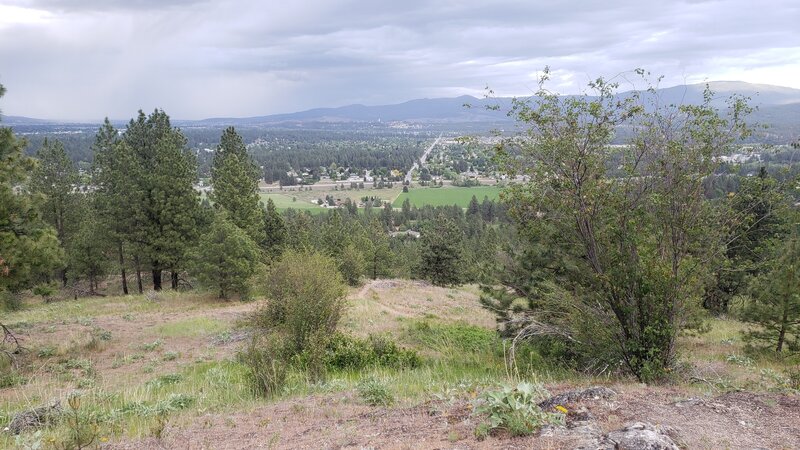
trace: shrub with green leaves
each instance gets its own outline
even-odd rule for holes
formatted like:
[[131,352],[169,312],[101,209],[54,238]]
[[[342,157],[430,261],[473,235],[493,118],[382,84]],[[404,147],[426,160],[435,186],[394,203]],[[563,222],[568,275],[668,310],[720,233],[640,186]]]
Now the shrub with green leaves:
[[311,336],[317,333],[331,335],[335,332],[346,305],[345,299],[346,288],[336,263],[332,258],[318,253],[286,251],[279,262],[274,264],[268,274],[265,287],[268,300],[265,305],[256,310],[251,317],[250,324],[263,331],[279,331],[287,336],[296,353],[302,352],[309,343]]
[[325,357],[325,363],[327,367],[334,369],[357,370],[373,366],[389,367],[398,369],[419,367],[421,361],[418,354],[414,350],[399,348],[396,343],[387,337],[372,334],[368,339],[362,339],[346,335],[342,333],[336,333],[327,343]]
[[371,406],[388,406],[394,403],[394,398],[386,385],[386,384],[375,378],[371,377],[362,380],[357,386],[357,391],[361,399],[367,404]]
[[521,436],[533,434],[543,426],[549,424],[563,423],[563,416],[559,414],[548,413],[539,408],[538,402],[547,397],[548,393],[541,385],[522,382],[515,387],[505,386],[499,389],[485,391],[474,403],[474,414],[487,415],[487,421],[479,425],[475,432],[477,437],[483,438],[497,431],[504,431],[513,436]]

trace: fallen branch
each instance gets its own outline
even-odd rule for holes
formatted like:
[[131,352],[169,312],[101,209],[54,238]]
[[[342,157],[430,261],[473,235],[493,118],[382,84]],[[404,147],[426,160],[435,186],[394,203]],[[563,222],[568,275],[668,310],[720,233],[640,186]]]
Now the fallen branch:
[[6,356],[13,364],[17,362],[15,355],[19,354],[24,350],[19,340],[9,328],[4,324],[0,323],[0,328],[3,332],[3,338],[0,344],[0,353]]

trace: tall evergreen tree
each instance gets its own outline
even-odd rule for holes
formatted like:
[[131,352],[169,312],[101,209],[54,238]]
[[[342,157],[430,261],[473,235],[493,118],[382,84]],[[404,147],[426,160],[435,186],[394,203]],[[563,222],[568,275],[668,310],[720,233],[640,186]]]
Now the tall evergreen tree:
[[401,211],[401,215],[403,224],[407,225],[413,218],[412,208],[411,205],[410,200],[407,196],[402,203]]
[[466,214],[469,217],[473,217],[481,215],[481,207],[475,195],[473,195],[468,206]]
[[[0,296],[15,294],[21,290],[29,288],[46,278],[56,269],[63,267],[64,254],[57,239],[55,230],[44,221],[34,199],[19,189],[34,166],[33,159],[24,156],[25,142],[16,138],[10,127],[0,127]],[[0,84],[0,98],[6,90]]]
[[381,212],[381,220],[387,230],[394,230],[394,216],[392,204],[387,202],[384,206]]
[[220,298],[226,299],[230,294],[235,293],[246,295],[248,291],[249,280],[256,272],[260,255],[259,247],[245,232],[229,220],[226,211],[221,211],[215,217],[207,233],[201,236],[197,250],[193,256],[192,261],[193,269],[204,286],[218,290]]
[[273,200],[269,197],[264,214],[264,236],[263,247],[269,257],[274,259],[280,255],[287,243],[287,234],[285,221],[280,213],[275,206]]
[[91,294],[95,294],[101,278],[107,274],[110,265],[108,256],[109,250],[112,246],[108,239],[110,235],[105,232],[103,223],[91,215],[87,215],[82,222],[80,227],[70,241],[67,251],[71,277],[75,279],[86,279],[89,283],[89,290]]
[[742,292],[751,278],[759,275],[770,258],[774,241],[782,239],[788,232],[788,209],[791,204],[791,198],[783,192],[777,180],[767,174],[766,167],[761,167],[757,176],[743,178],[739,191],[728,197],[728,206],[732,215],[729,236],[723,260],[714,273],[715,281],[706,291],[704,299],[704,307],[715,313],[726,313],[732,297]]
[[388,276],[391,271],[393,255],[390,246],[389,236],[377,218],[371,218],[367,231],[368,240],[365,246],[366,258],[366,270],[369,277],[376,279],[380,276]]
[[423,277],[440,286],[459,285],[463,280],[463,268],[462,264],[464,233],[460,230],[452,219],[440,215],[422,231],[421,243],[422,247],[421,264],[420,271]]
[[[129,293],[126,270],[126,250],[133,250],[132,235],[137,214],[132,214],[133,207],[140,204],[140,192],[136,187],[136,180],[133,176],[136,161],[133,152],[127,144],[119,141],[118,133],[107,118],[96,134],[93,146],[93,170],[92,183],[95,188],[94,205],[98,221],[102,224],[102,228],[114,245],[118,262],[123,293],[127,295]],[[140,294],[142,289],[140,270],[136,271]],[[138,253],[134,258],[138,260]]]
[[761,329],[745,332],[745,338],[751,342],[762,342],[774,347],[776,352],[780,353],[787,347],[794,352],[800,350],[800,237],[796,232],[788,241],[775,247],[776,258],[771,259],[768,271],[754,281],[752,288],[754,299],[744,310],[743,317],[745,321],[758,324]]
[[154,290],[162,290],[162,272],[168,269],[171,273],[171,286],[176,290],[178,283],[178,275],[186,259],[186,251],[192,247],[197,237],[201,212],[198,193],[192,186],[197,177],[195,157],[186,148],[186,139],[179,129],[172,128],[167,114],[162,110],[157,110],[146,117],[141,110],[136,120],[131,120],[123,136],[123,142],[128,145],[122,148],[132,152],[134,167],[129,175],[134,183],[134,189],[137,193],[136,204],[131,206],[135,225],[129,234],[141,248],[144,254],[149,260]]
[[224,130],[212,162],[211,173],[213,189],[210,197],[215,207],[226,209],[229,219],[237,226],[246,231],[255,242],[264,242],[263,213],[258,190],[259,170],[247,153],[243,140],[232,126]]
[[[30,185],[31,192],[43,196],[41,204],[42,216],[55,230],[62,248],[68,248],[70,238],[76,233],[79,227],[82,214],[81,209],[81,195],[78,191],[79,175],[76,167],[67,155],[63,145],[60,141],[45,139],[41,148],[36,152],[37,164],[31,176]],[[67,285],[67,268],[61,268],[60,275],[63,284]]]

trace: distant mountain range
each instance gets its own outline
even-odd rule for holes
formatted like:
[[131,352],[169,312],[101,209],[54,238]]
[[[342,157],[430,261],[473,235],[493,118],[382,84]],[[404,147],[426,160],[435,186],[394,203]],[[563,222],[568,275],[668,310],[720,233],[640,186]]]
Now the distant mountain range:
[[[359,123],[388,123],[403,122],[411,124],[503,123],[511,120],[503,112],[510,104],[511,98],[478,99],[469,95],[453,98],[417,99],[398,104],[373,106],[354,105],[332,108],[319,108],[292,113],[243,118],[212,118],[200,120],[174,120],[180,126],[268,126],[348,123],[355,125]],[[714,103],[720,107],[724,107],[724,102],[732,93],[751,97],[751,105],[759,108],[752,116],[753,121],[770,125],[772,134],[790,137],[800,135],[800,89],[732,81],[718,81],[709,83],[716,96]],[[702,102],[705,84],[691,84],[660,89],[656,92],[662,104],[697,104]],[[8,125],[56,125],[60,122],[11,116],[4,116],[1,123]],[[500,112],[487,109],[488,105],[500,105]],[[622,92],[619,97],[629,96],[631,92]]]
[[[195,121],[199,123],[220,125],[225,124],[251,125],[285,123],[328,122],[409,122],[422,123],[501,122],[511,120],[501,112],[507,109],[511,102],[510,98],[483,99],[470,96],[451,98],[417,99],[398,104],[373,106],[351,105],[335,108],[319,108],[293,113],[262,116],[246,118],[213,118]],[[800,89],[732,81],[721,81],[708,83],[716,95],[714,104],[723,108],[726,100],[730,95],[737,94],[751,98],[751,104],[758,107],[761,112],[757,115],[779,120],[784,119],[786,114],[794,113],[794,123],[800,125]],[[698,104],[702,102],[705,84],[693,84],[660,89],[656,92],[663,104]],[[486,109],[491,105],[500,105],[500,112]],[[621,97],[629,96],[631,92],[622,92]]]

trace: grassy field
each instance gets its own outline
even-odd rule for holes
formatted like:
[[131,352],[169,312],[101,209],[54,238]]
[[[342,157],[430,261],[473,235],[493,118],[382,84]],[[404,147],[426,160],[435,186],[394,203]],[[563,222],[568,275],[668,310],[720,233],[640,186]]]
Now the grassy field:
[[261,193],[260,196],[265,205],[270,198],[272,200],[278,210],[284,210],[290,208],[301,210],[324,211],[321,207],[310,202],[307,196],[298,196],[299,192],[289,192],[285,194],[281,193]]
[[473,195],[481,202],[485,196],[496,201],[502,188],[494,186],[479,186],[477,187],[447,187],[435,188],[421,187],[413,188],[407,193],[401,193],[395,200],[393,204],[394,208],[400,208],[407,197],[413,205],[420,207],[425,205],[440,206],[448,206],[456,204],[464,208],[467,207]]
[[[608,374],[600,378],[577,374],[534,356],[510,369],[504,357],[508,349],[494,331],[494,317],[479,305],[479,290],[474,286],[442,288],[411,280],[376,280],[349,292],[349,308],[341,324],[343,331],[354,336],[382,335],[418,352],[423,361],[417,369],[369,368],[358,371],[331,371],[324,382],[311,383],[302,372],[290,371],[285,388],[278,397],[267,400],[254,395],[246,380],[247,369],[237,358],[237,353],[248,341],[237,323],[259,303],[223,302],[202,294],[165,292],[150,298],[139,296],[93,298],[47,304],[27,298],[21,311],[3,312],[3,320],[24,339],[23,369],[16,378],[0,378],[0,426],[17,412],[61,397],[63,405],[70,392],[81,392],[81,414],[98,419],[96,443],[109,448],[245,448],[255,440],[275,442],[274,448],[314,447],[326,432],[340,445],[356,442],[362,447],[392,448],[392,429],[379,428],[396,421],[443,448],[463,439],[470,449],[502,446],[502,441],[491,441],[484,447],[476,447],[469,422],[459,419],[445,429],[427,428],[433,414],[469,415],[471,399],[487,387],[520,381],[543,382],[553,389],[599,383],[612,384],[640,409],[659,402],[746,389],[763,392],[776,389],[776,380],[787,366],[783,362],[746,354],[740,337],[744,324],[731,320],[711,319],[709,333],[681,337],[679,344],[684,361],[694,368],[662,391]],[[71,431],[69,420],[46,428],[40,436],[44,448],[59,448]],[[392,405],[370,406],[360,396],[365,382],[380,387],[392,401]],[[0,448],[30,448],[37,437],[28,432],[19,439],[0,432]],[[370,432],[384,441],[364,437],[363,427],[378,426]],[[662,416],[666,420],[686,420],[686,412],[676,416]],[[395,437],[405,443],[409,433],[400,430]],[[718,448],[719,441],[709,441],[707,448]],[[705,413],[690,415],[701,421]],[[232,433],[242,440],[229,442]],[[526,444],[539,443],[534,435]]]

